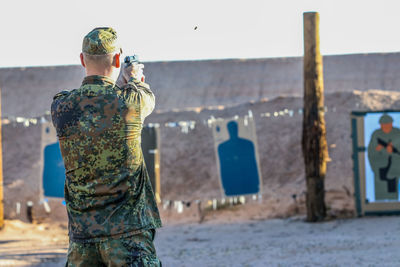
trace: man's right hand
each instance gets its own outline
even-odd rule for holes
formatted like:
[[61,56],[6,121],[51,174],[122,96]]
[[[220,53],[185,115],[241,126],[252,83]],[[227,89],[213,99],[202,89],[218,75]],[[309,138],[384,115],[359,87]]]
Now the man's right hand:
[[117,84],[118,86],[122,86],[126,84],[132,78],[134,78],[140,81],[144,81],[144,77],[143,73],[144,65],[139,63],[140,64],[136,63],[128,65],[124,62],[121,67],[120,73],[118,78],[117,80]]
[[384,147],[380,144],[379,143],[376,147],[376,151],[381,151]]

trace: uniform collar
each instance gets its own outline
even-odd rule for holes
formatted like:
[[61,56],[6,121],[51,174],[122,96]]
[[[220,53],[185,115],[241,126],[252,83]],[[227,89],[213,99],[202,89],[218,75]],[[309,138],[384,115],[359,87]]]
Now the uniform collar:
[[105,76],[96,75],[92,75],[90,76],[86,76],[83,81],[82,84],[82,86],[88,84],[106,85],[110,85],[114,86],[115,85],[115,81],[109,77]]

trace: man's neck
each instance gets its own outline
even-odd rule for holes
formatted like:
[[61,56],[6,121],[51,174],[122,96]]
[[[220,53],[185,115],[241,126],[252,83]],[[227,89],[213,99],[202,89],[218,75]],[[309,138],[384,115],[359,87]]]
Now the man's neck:
[[105,76],[110,78],[114,80],[116,79],[113,76],[113,71],[112,69],[108,70],[90,70],[86,69],[86,76],[98,75],[99,76]]

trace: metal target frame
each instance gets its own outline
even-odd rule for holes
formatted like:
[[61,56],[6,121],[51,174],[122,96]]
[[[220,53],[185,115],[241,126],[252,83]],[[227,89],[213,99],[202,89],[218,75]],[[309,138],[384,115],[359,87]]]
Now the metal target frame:
[[385,109],[387,110],[365,111],[353,111],[350,116],[351,126],[352,149],[354,188],[355,205],[357,214],[359,216],[391,215],[400,215],[400,201],[374,202],[369,202],[367,198],[366,179],[366,164],[367,147],[365,137],[365,118],[368,114],[389,113],[400,113],[400,110]]

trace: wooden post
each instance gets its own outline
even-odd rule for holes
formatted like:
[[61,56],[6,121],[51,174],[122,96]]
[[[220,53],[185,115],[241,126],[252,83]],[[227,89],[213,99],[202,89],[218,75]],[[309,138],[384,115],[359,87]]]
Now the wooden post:
[[3,171],[2,152],[2,125],[1,106],[1,87],[0,89],[0,229],[4,227],[4,218],[3,191]]
[[304,101],[303,124],[302,147],[305,165],[307,192],[306,196],[307,222],[315,222],[324,220],[326,214],[324,181],[326,172],[326,163],[328,156],[324,115],[324,100],[323,77],[323,66],[322,57],[320,53],[319,34],[319,14],[315,12],[308,12],[303,14],[304,22]]

